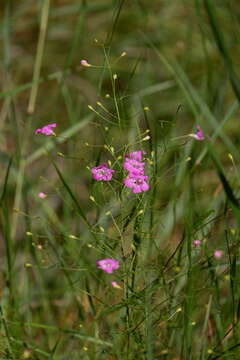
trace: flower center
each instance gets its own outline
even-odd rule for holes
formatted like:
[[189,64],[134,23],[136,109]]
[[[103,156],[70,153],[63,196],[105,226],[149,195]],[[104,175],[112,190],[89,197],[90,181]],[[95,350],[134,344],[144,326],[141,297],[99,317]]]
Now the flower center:
[[142,179],[134,179],[134,183],[137,185],[142,185],[143,181]]
[[111,264],[110,263],[106,263],[105,262],[104,267],[107,268],[111,267]]
[[100,169],[102,170],[99,170],[100,175],[105,175],[106,174],[106,170]]

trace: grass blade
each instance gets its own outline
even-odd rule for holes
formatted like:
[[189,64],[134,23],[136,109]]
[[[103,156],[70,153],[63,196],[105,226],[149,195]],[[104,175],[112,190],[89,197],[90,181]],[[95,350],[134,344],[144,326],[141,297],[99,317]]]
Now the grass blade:
[[33,75],[33,80],[31,92],[27,111],[30,115],[34,112],[38,89],[40,74],[43,56],[44,50],[45,41],[49,14],[50,0],[44,0],[42,7],[41,18],[40,28],[39,39],[37,47],[37,52]]
[[225,44],[223,35],[221,31],[221,28],[217,21],[214,9],[215,3],[210,0],[204,0],[204,4],[210,21],[210,25],[218,48],[221,55],[224,61],[227,70],[229,74],[230,81],[234,92],[240,104],[240,81],[236,72],[233,66],[231,58],[227,50],[227,48]]

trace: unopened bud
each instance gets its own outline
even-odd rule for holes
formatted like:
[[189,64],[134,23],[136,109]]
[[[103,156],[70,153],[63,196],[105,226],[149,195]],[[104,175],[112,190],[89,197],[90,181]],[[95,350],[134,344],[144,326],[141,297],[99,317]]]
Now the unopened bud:
[[76,239],[78,238],[74,235],[70,234],[69,237],[71,239]]
[[27,268],[32,267],[32,264],[30,263],[26,263],[23,265]]
[[81,60],[80,62],[82,66],[86,67],[90,67],[93,66],[86,61],[88,60]]
[[60,152],[57,152],[57,155],[61,157],[64,157],[64,154]]
[[22,359],[30,359],[32,357],[32,353],[29,349],[25,349],[22,355]]
[[113,281],[112,280],[111,284],[114,288],[121,289],[121,287],[117,282]]
[[161,351],[161,355],[165,355],[168,354],[169,351],[167,350],[169,349],[165,349]]

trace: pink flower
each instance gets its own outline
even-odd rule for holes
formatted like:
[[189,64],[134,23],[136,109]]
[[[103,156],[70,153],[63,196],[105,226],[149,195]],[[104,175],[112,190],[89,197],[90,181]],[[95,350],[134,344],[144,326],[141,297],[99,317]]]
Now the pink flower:
[[126,155],[126,159],[129,159],[127,158],[139,161],[142,161],[142,154],[146,154],[147,153],[141,150],[139,151],[135,151],[130,153]]
[[54,135],[54,133],[52,129],[53,128],[54,128],[58,125],[55,123],[51,124],[49,124],[35,130],[35,134],[42,134],[46,136]]
[[191,134],[191,136],[195,138],[195,139],[199,141],[203,141],[205,138],[203,134],[203,132],[200,126],[198,125],[196,126],[197,132],[196,130],[195,134]]
[[125,179],[124,180],[124,185],[127,187],[132,189],[132,193],[139,193],[143,192],[148,191],[150,187],[148,183],[147,184],[148,176],[142,175],[134,175],[130,173],[128,177]]
[[199,247],[201,245],[201,241],[199,240],[195,240],[192,242],[192,246],[197,247]]
[[90,67],[93,66],[86,61],[88,60],[84,60],[84,59],[80,61],[81,65],[85,67]]
[[103,259],[96,262],[98,266],[98,268],[102,270],[107,273],[112,274],[115,269],[116,271],[119,267],[119,262],[117,260],[111,259]]
[[121,287],[116,281],[112,281],[111,284],[114,288],[121,289]]
[[123,162],[123,166],[124,170],[126,170],[130,173],[136,175],[144,175],[144,169],[145,163],[138,161],[138,160],[126,158],[124,164]]
[[221,250],[216,250],[215,249],[214,254],[215,259],[220,259],[222,257],[223,253]]
[[42,199],[46,198],[47,195],[43,192],[39,192],[38,195],[38,197]]
[[97,181],[110,181],[112,178],[112,173],[116,171],[115,170],[109,169],[106,164],[102,164],[97,167],[92,168],[91,171],[93,179]]

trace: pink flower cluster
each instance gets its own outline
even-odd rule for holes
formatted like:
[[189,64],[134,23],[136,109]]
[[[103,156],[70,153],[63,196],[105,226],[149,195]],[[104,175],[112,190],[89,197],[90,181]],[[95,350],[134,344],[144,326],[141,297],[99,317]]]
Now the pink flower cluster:
[[144,192],[149,190],[148,177],[144,173],[145,162],[142,162],[142,156],[144,152],[142,151],[136,151],[129,154],[125,157],[125,162],[124,160],[123,168],[128,171],[128,176],[124,180],[124,185],[129,188],[132,189],[132,193],[136,194],[139,193]]
[[35,130],[35,134],[42,134],[46,136],[50,136],[54,134],[53,130],[51,130],[57,126],[57,124],[55,123],[51,124],[49,124]]
[[[127,155],[123,164],[123,169],[128,172],[128,176],[124,179],[124,183],[125,187],[130,188],[134,194],[144,192],[149,190],[148,177],[144,173],[145,162],[142,161],[142,157],[145,152],[141,151],[134,151]],[[91,169],[92,176],[94,180],[99,181],[109,181],[112,179],[112,175],[115,170],[109,169],[106,163],[98,166]]]

